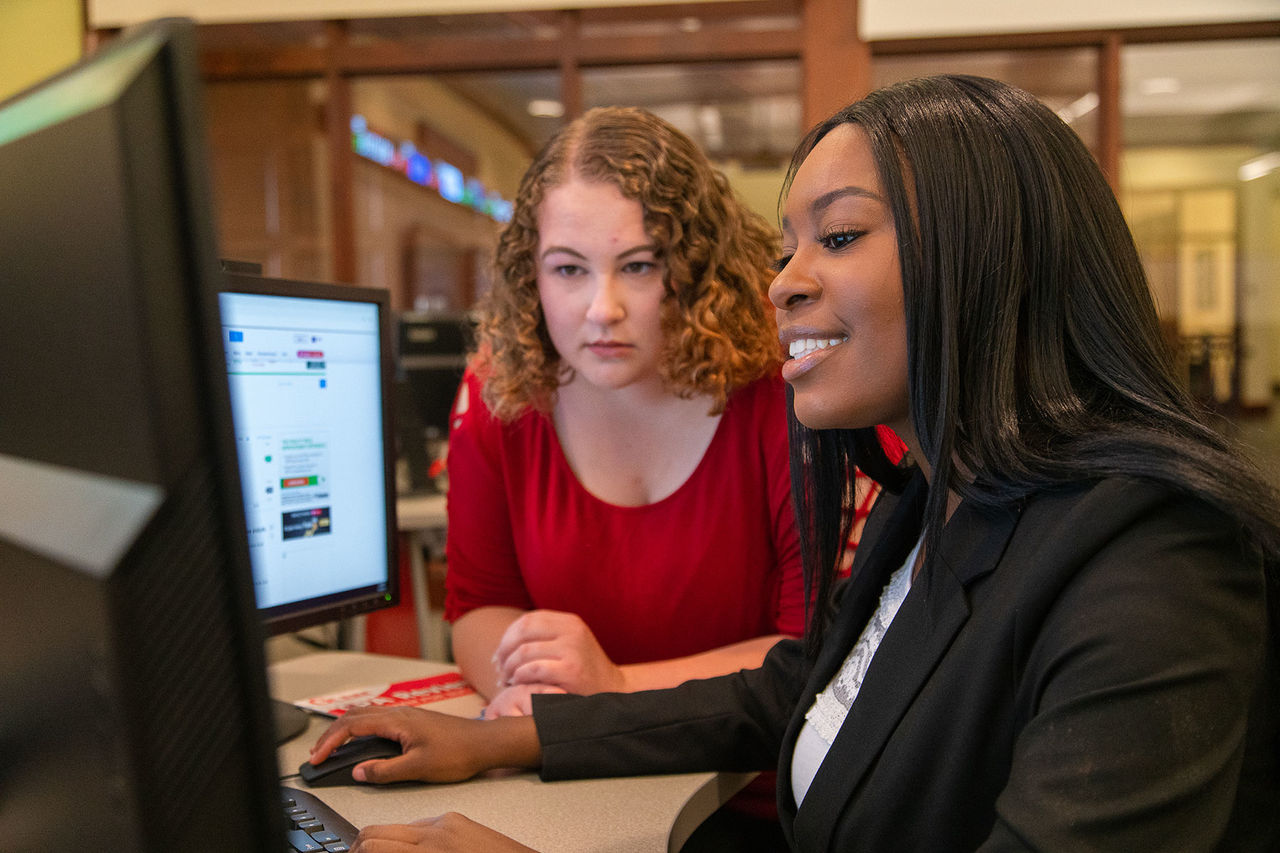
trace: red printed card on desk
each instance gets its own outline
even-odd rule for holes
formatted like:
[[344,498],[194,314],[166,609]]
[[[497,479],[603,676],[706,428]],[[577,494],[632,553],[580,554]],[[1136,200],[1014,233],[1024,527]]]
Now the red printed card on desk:
[[333,717],[338,717],[355,707],[420,707],[439,701],[473,693],[474,689],[465,681],[459,672],[448,672],[439,675],[412,680],[346,690],[294,702],[298,706],[307,710]]

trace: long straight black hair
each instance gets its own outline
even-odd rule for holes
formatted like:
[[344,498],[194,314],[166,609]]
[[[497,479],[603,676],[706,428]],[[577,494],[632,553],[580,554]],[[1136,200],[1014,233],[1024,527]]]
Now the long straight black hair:
[[[802,161],[826,134],[844,123],[856,124],[866,133],[896,228],[905,304],[911,419],[932,476],[924,515],[926,567],[944,524],[948,490],[981,504],[1009,506],[1038,491],[1113,475],[1149,478],[1203,499],[1239,523],[1242,535],[1272,564],[1268,583],[1274,596],[1276,559],[1280,552],[1280,499],[1242,452],[1216,430],[1179,381],[1130,232],[1103,173],[1076,134],[1053,112],[1023,90],[986,78],[951,75],[916,79],[875,91],[814,128],[797,147],[788,173],[784,195]],[[871,430],[808,430],[791,414],[792,479],[811,613],[808,636],[811,653],[820,643],[834,577],[849,531],[854,468],[858,466],[892,492],[903,487],[911,471],[890,464]]]

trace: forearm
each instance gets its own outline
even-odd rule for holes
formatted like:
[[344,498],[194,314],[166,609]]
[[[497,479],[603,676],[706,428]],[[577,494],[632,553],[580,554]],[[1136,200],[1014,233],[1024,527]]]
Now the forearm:
[[541,744],[539,773],[545,780],[715,770],[738,771],[762,770],[776,766],[781,741],[796,700],[808,677],[808,665],[800,642],[784,642],[775,646],[760,667],[716,678],[689,681],[675,688],[633,695],[599,694],[594,696],[534,695],[533,714]]
[[691,679],[707,678],[759,667],[770,649],[780,640],[785,639],[784,635],[768,635],[747,640],[684,657],[622,666],[627,692],[673,687]]
[[525,612],[518,608],[494,606],[476,608],[458,618],[452,625],[452,647],[454,659],[458,664],[465,679],[486,699],[490,699],[500,691],[504,685],[499,684],[498,673],[492,658],[506,629]]

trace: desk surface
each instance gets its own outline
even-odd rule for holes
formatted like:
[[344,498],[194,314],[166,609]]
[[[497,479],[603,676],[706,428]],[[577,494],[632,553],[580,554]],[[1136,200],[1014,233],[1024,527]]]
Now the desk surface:
[[[459,784],[404,784],[387,787],[361,786],[319,788],[314,793],[357,826],[401,822],[453,811],[498,830],[543,853],[661,853],[678,850],[701,821],[748,782],[753,774],[695,774],[543,783],[531,772],[496,772]],[[353,652],[325,652],[276,662],[269,669],[273,697],[292,701],[342,689],[426,676],[454,669],[450,664]],[[314,717],[306,733],[278,748],[278,759],[282,774],[292,773],[307,758],[309,747],[328,724],[326,718]],[[474,717],[483,705],[478,694],[435,702],[433,710]],[[306,784],[295,778],[285,782],[304,789]]]

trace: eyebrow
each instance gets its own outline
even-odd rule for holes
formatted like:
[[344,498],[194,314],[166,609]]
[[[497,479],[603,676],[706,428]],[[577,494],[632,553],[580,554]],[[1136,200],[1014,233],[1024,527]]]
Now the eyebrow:
[[[565,246],[549,246],[539,255],[539,259],[544,259],[548,256],[557,253],[564,253],[580,259],[586,259],[585,255],[575,249]],[[617,259],[623,259],[635,254],[648,252],[657,255],[659,251],[656,244],[646,244],[629,248],[617,255]]]
[[851,196],[867,198],[884,204],[884,199],[878,194],[869,190],[855,186],[846,186],[829,191],[817,197],[810,205],[811,211],[816,212],[822,211],[841,198]]
[[[809,206],[810,211],[815,214],[823,212],[841,198],[850,197],[857,197],[864,198],[884,204],[886,203],[883,197],[873,191],[857,186],[846,186],[831,190],[817,197]],[[782,226],[785,230],[790,224],[789,218],[784,216],[782,220]]]

